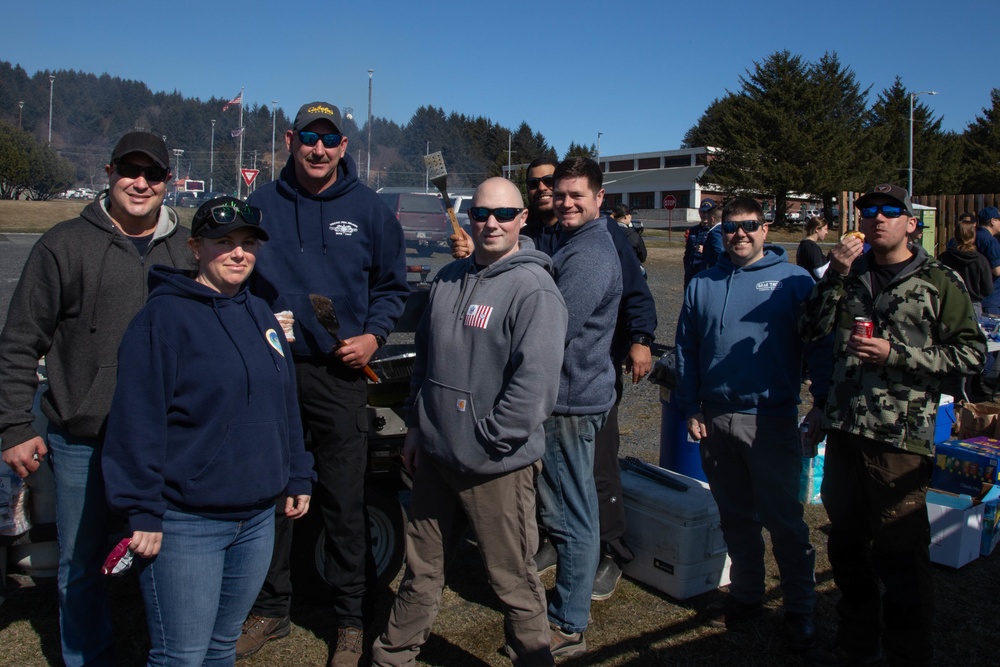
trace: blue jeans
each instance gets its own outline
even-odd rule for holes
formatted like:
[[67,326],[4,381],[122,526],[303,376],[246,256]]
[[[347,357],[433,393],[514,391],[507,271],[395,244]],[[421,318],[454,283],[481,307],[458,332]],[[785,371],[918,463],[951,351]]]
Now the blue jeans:
[[548,606],[548,619],[565,632],[582,632],[587,628],[594,577],[600,557],[598,502],[593,470],[596,434],[607,420],[607,412],[590,415],[552,415],[544,423],[546,442],[542,473],[538,481],[538,492],[541,503],[541,517],[551,542],[556,549],[558,566],[554,592]]
[[50,427],[47,438],[56,491],[56,515],[59,547],[58,589],[60,628],[63,659],[67,667],[86,665],[115,665],[114,646],[107,581],[100,571],[108,551],[109,512],[107,508],[101,465],[101,440],[75,437]]
[[151,645],[148,665],[233,665],[235,661],[235,646],[245,620],[265,578],[272,555],[274,535],[274,511],[271,506],[245,521],[212,519],[168,509],[163,516],[163,539],[160,553],[152,559],[137,558],[140,585],[145,606]]

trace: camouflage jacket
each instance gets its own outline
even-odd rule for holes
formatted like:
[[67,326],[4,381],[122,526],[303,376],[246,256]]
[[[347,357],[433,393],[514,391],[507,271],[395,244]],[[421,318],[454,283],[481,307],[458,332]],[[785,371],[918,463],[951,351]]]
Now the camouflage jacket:
[[[972,304],[961,279],[953,271],[928,256],[922,248],[910,246],[917,251],[913,260],[873,299],[868,268],[873,259],[871,252],[856,259],[847,277],[828,270],[805,303],[799,322],[800,333],[806,341],[817,341],[832,330],[835,334],[833,374],[826,406],[825,428],[842,430],[918,454],[931,456],[941,384],[947,379],[975,373],[982,367],[986,352],[986,340],[973,313]],[[874,336],[889,340],[891,347],[885,366],[863,363],[845,351],[855,317],[870,317],[874,324]]]

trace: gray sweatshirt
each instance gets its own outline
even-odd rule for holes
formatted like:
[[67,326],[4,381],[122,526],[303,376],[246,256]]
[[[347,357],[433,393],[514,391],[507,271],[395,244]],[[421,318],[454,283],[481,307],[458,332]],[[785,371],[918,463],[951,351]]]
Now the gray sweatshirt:
[[623,286],[621,263],[604,218],[598,218],[573,231],[563,229],[559,248],[553,256],[553,276],[569,311],[566,345],[558,397],[553,413],[574,415],[599,414],[610,409],[615,401],[615,370],[610,353]]
[[432,285],[429,303],[416,333],[416,356],[407,406],[407,425],[419,427],[424,438],[421,451],[462,473],[495,474],[519,470],[541,458],[545,445],[543,423],[555,406],[567,324],[567,308],[548,271],[551,259],[535,250],[522,250],[477,271],[472,257],[455,261],[440,270]]

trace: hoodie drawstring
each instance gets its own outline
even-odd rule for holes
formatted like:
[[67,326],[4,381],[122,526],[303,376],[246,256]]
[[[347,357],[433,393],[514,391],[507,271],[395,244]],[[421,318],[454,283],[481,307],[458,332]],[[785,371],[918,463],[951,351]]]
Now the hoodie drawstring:
[[[245,371],[247,386],[247,400],[248,406],[252,401],[252,396],[250,374],[249,368],[246,359],[240,346],[226,325],[225,319],[222,316],[215,299],[211,299],[212,308],[217,318],[239,355]],[[248,311],[249,313],[249,307],[246,306]]]

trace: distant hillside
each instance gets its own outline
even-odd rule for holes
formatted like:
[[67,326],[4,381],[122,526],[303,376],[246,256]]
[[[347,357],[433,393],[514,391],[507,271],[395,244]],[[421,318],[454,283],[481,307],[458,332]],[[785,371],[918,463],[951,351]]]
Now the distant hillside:
[[[21,66],[0,60],[0,119],[21,127],[43,143],[47,141],[49,129],[49,95],[52,90],[52,147],[76,166],[78,185],[100,188],[104,182],[103,168],[118,137],[136,128],[164,135],[168,148],[184,151],[175,165],[176,176],[209,181],[214,175],[214,190],[235,191],[237,175],[239,108],[236,104],[223,113],[226,97],[203,100],[184,97],[180,92],[153,92],[142,82],[70,70],[42,71],[30,77]],[[544,137],[524,123],[513,132],[482,117],[472,118],[430,106],[419,108],[404,127],[382,118],[372,118],[371,185],[423,187],[425,173],[422,158],[427,149],[444,151],[451,187],[471,187],[489,175],[496,175],[507,161],[508,137],[520,162],[545,154],[556,156]],[[255,103],[244,108],[243,166],[260,168],[259,184],[271,179],[272,109]],[[367,169],[367,126],[358,127],[353,119],[344,122],[350,152],[358,163],[363,178]],[[280,107],[277,111],[276,175],[287,159],[282,133],[292,121]],[[212,166],[213,120],[214,124],[214,170]],[[57,77],[50,89],[49,75]]]

